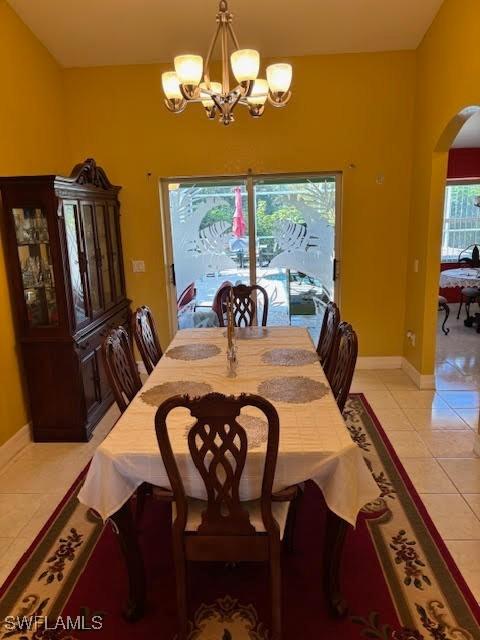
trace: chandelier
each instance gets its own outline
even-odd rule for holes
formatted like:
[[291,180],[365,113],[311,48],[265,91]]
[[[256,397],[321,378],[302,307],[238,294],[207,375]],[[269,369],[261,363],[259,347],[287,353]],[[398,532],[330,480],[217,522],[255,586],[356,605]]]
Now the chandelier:
[[[166,97],[165,102],[167,109],[174,113],[181,113],[189,102],[202,104],[209,119],[214,119],[218,116],[220,122],[227,125],[234,121],[233,111],[238,103],[246,107],[252,117],[260,117],[263,113],[267,100],[273,107],[284,107],[291,97],[290,87],[292,78],[292,68],[290,64],[281,63],[269,65],[266,69],[266,79],[258,77],[260,66],[260,56],[257,50],[240,48],[232,26],[233,14],[229,11],[227,0],[220,0],[218,13],[216,17],[217,27],[213,37],[204,63],[202,56],[189,54],[175,56],[174,61],[175,71],[169,71],[162,74],[162,86]],[[221,48],[222,82],[212,81],[210,77],[210,64],[213,53],[219,40]],[[230,89],[230,66],[237,84]],[[229,57],[229,44],[231,40],[234,48]]]

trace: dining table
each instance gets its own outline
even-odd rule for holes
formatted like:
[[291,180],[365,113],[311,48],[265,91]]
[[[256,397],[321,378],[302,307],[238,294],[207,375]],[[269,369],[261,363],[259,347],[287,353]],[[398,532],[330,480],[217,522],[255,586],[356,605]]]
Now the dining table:
[[[157,442],[154,421],[158,406],[169,397],[176,395],[196,396],[211,392],[230,394],[250,393],[261,395],[271,401],[279,415],[280,433],[274,492],[312,480],[321,489],[327,506],[326,530],[324,544],[323,581],[328,604],[333,615],[343,616],[348,609],[340,586],[340,568],[345,538],[349,528],[355,525],[358,514],[364,505],[379,498],[380,490],[365,462],[360,448],[353,442],[319,361],[308,329],[296,327],[257,327],[235,328],[236,362],[233,367],[227,363],[227,332],[225,328],[186,329],[179,331],[141,389],[96,451],[78,497],[81,502],[107,520],[111,520],[119,537],[128,572],[129,594],[124,614],[131,621],[143,616],[146,596],[144,563],[138,541],[129,499],[143,483],[168,489],[170,485]],[[247,432],[249,450],[240,486],[240,498],[245,501],[260,498],[264,456],[268,432],[266,423],[255,408],[244,408],[238,420]],[[167,424],[172,447],[187,495],[193,498],[206,499],[205,486],[189,454],[187,434],[194,421],[187,409],[177,409],[170,414]]]
[[451,269],[446,269],[440,273],[440,288],[454,288],[458,287],[462,288],[467,287],[480,287],[480,268],[453,268]]

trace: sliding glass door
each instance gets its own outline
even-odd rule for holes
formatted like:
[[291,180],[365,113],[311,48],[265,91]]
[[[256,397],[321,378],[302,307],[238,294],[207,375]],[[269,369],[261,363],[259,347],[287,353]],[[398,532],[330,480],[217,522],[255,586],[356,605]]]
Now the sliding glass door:
[[254,180],[256,248],[256,279],[268,292],[270,301],[269,324],[304,326],[319,331],[326,303],[334,298],[335,225],[336,211],[336,176],[320,176],[304,178],[289,177],[278,179],[267,178]]
[[269,297],[269,324],[305,326],[317,337],[327,302],[335,297],[335,240],[338,229],[338,212],[339,175],[319,175],[305,176],[249,176],[224,179],[169,180],[163,182],[163,213],[165,248],[168,264],[172,331],[177,328],[214,326],[216,322],[216,293],[224,283],[258,283],[266,289]]

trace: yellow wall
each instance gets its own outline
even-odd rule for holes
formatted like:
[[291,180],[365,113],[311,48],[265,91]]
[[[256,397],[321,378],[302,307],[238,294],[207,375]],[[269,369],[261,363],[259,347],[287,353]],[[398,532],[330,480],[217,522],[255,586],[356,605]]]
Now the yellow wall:
[[[480,90],[478,80],[480,76],[480,3],[476,0],[446,0],[417,52],[417,76],[411,218],[409,242],[408,279],[408,293],[406,305],[406,329],[411,329],[417,333],[417,344],[415,348],[405,343],[405,354],[418,370],[426,374],[433,373],[436,330],[436,301],[438,293],[441,230],[443,211],[443,198],[446,173],[447,151],[462,123],[460,119],[452,120],[463,109],[472,105],[480,105]],[[420,271],[415,274],[413,267],[415,258],[420,260]]]
[[[2,97],[0,101],[0,175],[54,173],[64,169],[64,127],[61,71],[49,54],[3,0],[0,0],[0,73]],[[0,325],[1,329],[0,352],[0,384],[2,391],[0,405],[0,445],[28,421],[9,299],[8,285],[2,246],[0,242]]]
[[[361,354],[372,356],[401,356],[403,346],[406,251],[409,213],[415,61],[414,52],[305,57],[293,59],[294,71],[293,99],[284,110],[268,108],[262,119],[254,120],[240,110],[236,123],[229,128],[207,120],[197,105],[191,105],[181,116],[168,113],[163,104],[160,77],[163,68],[158,65],[112,67],[65,70],[65,81],[70,164],[90,155],[106,168],[111,179],[122,186],[122,227],[128,292],[134,304],[149,303],[159,319],[162,342],[168,339],[158,187],[158,177],[246,173],[249,168],[258,173],[343,170],[342,271],[342,315],[353,322],[359,333]],[[147,270],[145,274],[132,274],[130,259],[145,259]],[[384,184],[377,184],[376,177],[383,174]]]
[[[294,58],[293,100],[283,111],[269,108],[262,119],[255,121],[239,110],[237,122],[228,129],[206,119],[196,105],[177,117],[164,110],[160,85],[161,65],[150,65],[61,70],[4,1],[0,0],[0,76],[5,97],[0,104],[1,140],[0,175],[61,172],[87,156],[94,156],[115,183],[122,184],[122,225],[128,292],[135,304],[149,303],[159,319],[162,341],[167,341],[167,320],[158,188],[158,179],[163,176],[236,174],[252,169],[255,173],[343,171],[342,270],[341,291],[343,316],[354,323],[359,333],[362,356],[406,356],[423,374],[432,372],[442,203],[447,149],[459,125],[456,121],[445,134],[446,127],[462,108],[480,103],[476,79],[480,76],[480,5],[477,0],[463,0],[460,12],[456,0],[446,0],[418,51]],[[0,254],[0,279],[2,338],[0,355],[5,399],[0,406],[0,444],[27,421],[15,345],[4,264]],[[130,259],[145,259],[147,273],[132,274]],[[406,328],[417,332],[417,345],[413,348],[403,340]],[[419,273],[413,271],[414,259],[419,259]]]

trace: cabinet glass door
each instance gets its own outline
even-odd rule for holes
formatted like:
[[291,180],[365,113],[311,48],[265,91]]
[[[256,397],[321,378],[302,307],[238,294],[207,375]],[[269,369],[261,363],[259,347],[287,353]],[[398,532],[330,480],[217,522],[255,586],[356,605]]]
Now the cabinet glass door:
[[14,220],[19,262],[21,270],[23,287],[29,326],[35,327],[58,326],[58,312],[48,227],[46,216],[40,208],[25,208],[13,208],[12,213]]
[[94,208],[92,204],[88,203],[81,203],[84,240],[86,263],[86,268],[88,280],[90,307],[91,315],[95,316],[102,311],[102,304],[100,290],[95,237]]
[[80,221],[78,217],[78,206],[76,202],[64,202],[63,207],[66,239],[69,263],[71,282],[73,303],[76,325],[79,326],[87,320],[88,313],[83,270],[85,259],[82,245],[81,244]]
[[98,250],[99,251],[98,260],[100,270],[103,296],[104,307],[109,308],[114,302],[114,294],[111,279],[111,274],[110,255],[108,237],[108,223],[106,206],[103,204],[95,204]]

